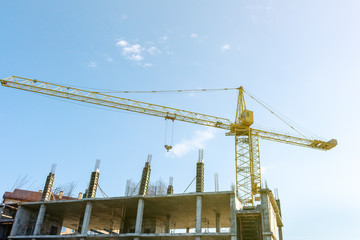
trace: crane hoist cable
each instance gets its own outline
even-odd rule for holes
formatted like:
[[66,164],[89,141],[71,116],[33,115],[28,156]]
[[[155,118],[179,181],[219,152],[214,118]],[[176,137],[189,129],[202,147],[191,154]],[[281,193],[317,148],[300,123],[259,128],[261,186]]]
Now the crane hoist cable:
[[[168,153],[173,147],[174,130],[174,120],[165,118],[165,135],[164,146],[166,149]],[[167,136],[168,130],[168,120],[172,120],[171,138],[171,142],[168,144]]]

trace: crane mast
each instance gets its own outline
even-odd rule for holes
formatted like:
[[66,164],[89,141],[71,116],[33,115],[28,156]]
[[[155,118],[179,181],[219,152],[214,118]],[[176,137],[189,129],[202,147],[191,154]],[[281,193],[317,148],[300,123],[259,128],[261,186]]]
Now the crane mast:
[[260,200],[255,196],[258,194],[261,187],[261,175],[260,162],[259,143],[258,134],[252,132],[250,127],[253,123],[253,112],[246,109],[243,86],[239,90],[238,98],[235,121],[233,124],[230,124],[230,131],[235,137],[235,157],[236,179],[236,192],[244,205],[254,205],[255,200]]
[[229,119],[198,113],[169,107],[138,101],[81,89],[25,78],[13,76],[0,80],[2,86],[33,92],[86,103],[94,104],[117,109],[149,115],[211,127],[227,130],[226,136],[234,136],[235,142],[236,192],[243,205],[254,205],[255,201],[259,200],[257,196],[261,187],[261,175],[259,145],[259,138],[289,144],[321,150],[329,150],[337,145],[337,141],[334,139],[327,141],[303,138],[281,133],[251,128],[253,121],[253,112],[246,109],[243,87],[240,87],[238,97],[235,121],[231,122]]

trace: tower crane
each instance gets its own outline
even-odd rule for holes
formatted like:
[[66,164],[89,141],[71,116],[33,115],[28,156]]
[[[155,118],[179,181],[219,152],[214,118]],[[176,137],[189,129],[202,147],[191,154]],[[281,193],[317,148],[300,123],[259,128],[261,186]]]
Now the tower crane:
[[329,150],[337,145],[337,140],[333,139],[326,141],[294,136],[273,131],[268,131],[252,128],[253,120],[253,112],[247,109],[245,103],[243,86],[238,88],[238,97],[235,120],[233,123],[228,119],[159,105],[127,99],[98,92],[81,89],[16,76],[12,76],[0,80],[2,86],[68,99],[128,111],[155,116],[168,119],[222,129],[227,131],[226,135],[230,136],[234,136],[235,148],[236,189],[236,193],[243,205],[254,205],[255,201],[259,201],[258,196],[261,185],[261,176],[259,146],[259,138],[284,143],[321,150]]

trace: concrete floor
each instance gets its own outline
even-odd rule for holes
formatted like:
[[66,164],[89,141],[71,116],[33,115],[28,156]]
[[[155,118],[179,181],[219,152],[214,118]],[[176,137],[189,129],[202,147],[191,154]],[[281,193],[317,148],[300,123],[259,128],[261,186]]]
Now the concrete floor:
[[92,209],[89,228],[96,230],[111,229],[118,234],[121,221],[121,213],[124,207],[126,210],[125,216],[128,221],[135,221],[137,212],[138,200],[143,198],[144,206],[143,219],[156,219],[161,222],[165,222],[168,214],[170,218],[171,229],[178,229],[195,228],[196,210],[196,196],[202,196],[202,210],[203,228],[216,228],[216,213],[220,214],[221,227],[226,228],[230,227],[230,197],[235,195],[233,192],[212,192],[208,193],[200,193],[178,194],[155,196],[118,197],[102,199],[89,199],[47,202],[27,203],[21,204],[25,208],[38,212],[42,203],[46,205],[46,215],[63,220],[63,227],[69,228],[77,230],[79,225],[80,219],[84,214],[86,203],[91,201],[92,205]]

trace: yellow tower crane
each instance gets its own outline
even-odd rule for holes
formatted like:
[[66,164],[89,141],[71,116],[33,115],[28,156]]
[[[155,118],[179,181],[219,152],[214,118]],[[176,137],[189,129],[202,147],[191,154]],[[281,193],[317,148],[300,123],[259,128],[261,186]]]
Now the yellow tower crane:
[[7,87],[48,95],[98,105],[160,117],[167,119],[176,120],[201,125],[227,130],[226,135],[235,137],[236,190],[237,195],[241,201],[243,205],[253,205],[258,199],[258,194],[261,187],[261,176],[259,146],[259,138],[300,146],[323,150],[329,150],[337,145],[337,141],[333,139],[326,141],[298,137],[272,131],[267,131],[251,128],[253,121],[253,112],[246,109],[243,87],[238,88],[239,93],[238,98],[235,121],[233,123],[228,119],[188,111],[159,105],[142,102],[96,92],[46,82],[14,76],[12,76],[1,80],[1,85]]

